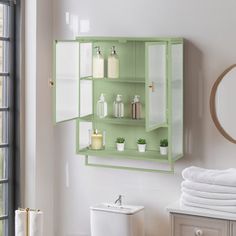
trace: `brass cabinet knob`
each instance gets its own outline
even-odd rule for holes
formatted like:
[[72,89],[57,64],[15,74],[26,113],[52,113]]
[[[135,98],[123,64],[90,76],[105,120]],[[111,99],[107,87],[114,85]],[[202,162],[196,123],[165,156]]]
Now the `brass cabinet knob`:
[[150,88],[153,93],[154,91],[154,82],[152,82],[148,87]]
[[52,88],[54,85],[54,81],[50,79],[49,82],[49,84]]

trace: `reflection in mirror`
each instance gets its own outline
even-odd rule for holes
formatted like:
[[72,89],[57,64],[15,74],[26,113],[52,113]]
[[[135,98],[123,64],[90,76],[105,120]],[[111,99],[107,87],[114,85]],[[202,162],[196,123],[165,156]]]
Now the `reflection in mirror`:
[[232,65],[222,73],[215,83],[213,87],[211,92],[210,103],[211,114],[214,122],[217,128],[225,138],[234,143],[236,143],[236,110],[235,106],[236,96],[236,65]]

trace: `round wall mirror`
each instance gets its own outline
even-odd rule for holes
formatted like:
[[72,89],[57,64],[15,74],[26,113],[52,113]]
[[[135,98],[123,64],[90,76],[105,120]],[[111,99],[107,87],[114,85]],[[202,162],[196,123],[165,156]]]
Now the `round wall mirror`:
[[212,118],[217,128],[223,136],[231,142],[236,143],[236,63],[225,70],[219,77],[214,84],[211,92],[210,101],[210,109]]

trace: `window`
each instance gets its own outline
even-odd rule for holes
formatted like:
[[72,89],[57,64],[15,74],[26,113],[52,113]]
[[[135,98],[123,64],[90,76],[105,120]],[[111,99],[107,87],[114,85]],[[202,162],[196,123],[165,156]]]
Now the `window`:
[[14,125],[13,121],[14,107],[13,105],[14,101],[13,85],[14,79],[13,69],[14,61],[14,39],[13,35],[14,29],[14,5],[12,0],[0,0],[0,236],[8,236],[13,235],[14,224],[13,215],[13,157]]

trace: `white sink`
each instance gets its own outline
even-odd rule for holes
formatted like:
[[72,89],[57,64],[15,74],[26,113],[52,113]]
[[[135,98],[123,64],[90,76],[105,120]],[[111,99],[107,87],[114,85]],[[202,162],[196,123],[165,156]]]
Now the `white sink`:
[[137,213],[137,212],[142,210],[145,208],[142,206],[124,205],[120,205],[112,203],[104,203],[91,207],[91,210],[104,211],[108,212],[112,212],[122,214],[128,214],[128,215]]

